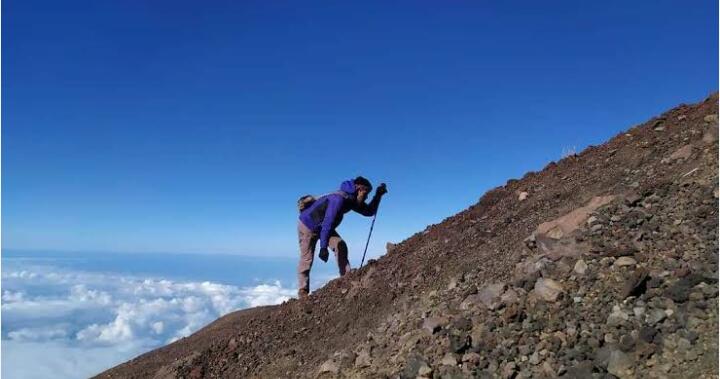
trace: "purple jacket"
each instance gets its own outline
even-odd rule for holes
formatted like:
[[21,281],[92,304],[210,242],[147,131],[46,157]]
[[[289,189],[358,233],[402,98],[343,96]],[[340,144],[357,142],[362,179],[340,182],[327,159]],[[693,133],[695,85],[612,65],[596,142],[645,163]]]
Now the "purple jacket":
[[352,210],[365,216],[372,216],[376,213],[381,197],[376,194],[369,204],[362,202],[358,202],[356,198],[355,187],[352,180],[347,180],[342,183],[340,187],[340,191],[320,197],[311,205],[308,208],[301,212],[299,217],[303,224],[316,233],[320,233],[320,248],[327,248],[329,238],[331,233],[342,221],[344,214]]

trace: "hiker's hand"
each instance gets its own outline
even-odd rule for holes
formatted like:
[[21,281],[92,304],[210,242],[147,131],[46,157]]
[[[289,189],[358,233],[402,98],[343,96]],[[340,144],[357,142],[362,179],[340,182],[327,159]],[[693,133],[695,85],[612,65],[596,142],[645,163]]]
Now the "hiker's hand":
[[385,183],[381,183],[378,187],[376,191],[377,194],[381,196],[387,193],[387,188]]
[[319,252],[319,257],[323,262],[327,262],[328,260],[329,254],[327,246],[326,248],[321,248]]

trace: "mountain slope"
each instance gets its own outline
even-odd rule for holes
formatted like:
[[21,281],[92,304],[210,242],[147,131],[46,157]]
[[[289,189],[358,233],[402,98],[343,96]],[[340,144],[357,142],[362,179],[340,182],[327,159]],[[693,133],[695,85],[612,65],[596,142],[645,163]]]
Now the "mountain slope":
[[718,122],[718,98],[716,93],[699,104],[679,106],[602,144],[487,192],[477,204],[403,241],[385,256],[315,292],[308,302],[291,301],[277,306],[254,308],[229,314],[191,336],[131,360],[97,376],[105,378],[298,377],[464,377],[468,376],[509,377],[589,377],[610,374],[621,377],[717,376]]

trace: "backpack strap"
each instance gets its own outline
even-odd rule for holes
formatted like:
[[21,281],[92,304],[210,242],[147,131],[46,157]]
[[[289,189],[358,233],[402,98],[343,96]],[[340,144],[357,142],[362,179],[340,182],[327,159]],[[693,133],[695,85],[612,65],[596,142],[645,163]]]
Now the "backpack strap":
[[328,193],[318,196],[309,195],[305,195],[298,199],[297,206],[299,211],[302,212],[318,200],[325,197],[330,195],[337,194],[341,196],[346,200],[351,199],[351,197],[345,192],[340,190],[334,192]]

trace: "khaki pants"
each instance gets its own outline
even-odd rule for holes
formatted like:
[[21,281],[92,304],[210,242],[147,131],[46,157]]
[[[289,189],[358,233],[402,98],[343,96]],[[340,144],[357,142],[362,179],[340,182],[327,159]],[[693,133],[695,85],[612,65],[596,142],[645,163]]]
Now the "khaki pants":
[[[302,221],[298,221],[298,233],[300,252],[300,258],[298,266],[298,288],[309,291],[309,274],[313,263],[315,247],[319,238],[319,234],[313,232],[302,223]],[[333,250],[338,265],[340,277],[349,272],[351,267],[348,258],[348,249],[346,244],[339,234],[333,230],[330,236],[328,243],[329,248]]]

